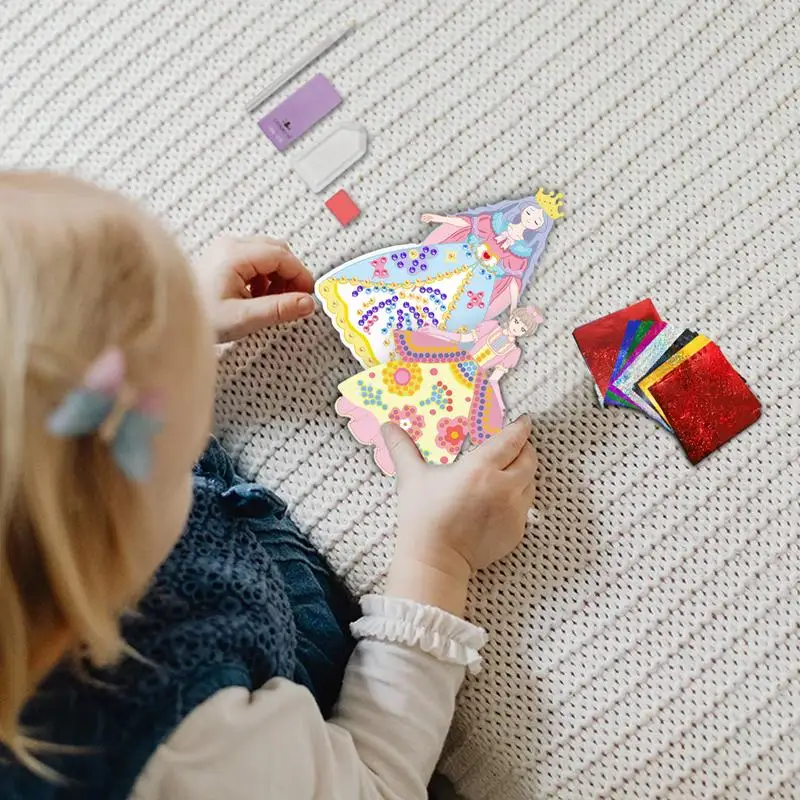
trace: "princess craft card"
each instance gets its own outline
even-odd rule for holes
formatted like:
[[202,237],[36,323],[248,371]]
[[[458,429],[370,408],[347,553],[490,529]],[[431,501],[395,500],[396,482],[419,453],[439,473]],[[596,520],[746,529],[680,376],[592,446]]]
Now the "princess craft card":
[[400,330],[415,331],[427,326],[453,332],[469,332],[508,309],[515,309],[539,262],[555,220],[562,218],[563,195],[539,189],[536,195],[461,212],[453,215],[423,214],[422,221],[439,225],[422,243],[399,245],[377,250],[349,261],[321,278],[316,285],[316,293],[343,340],[363,366],[370,367],[390,360],[395,347],[394,332]]

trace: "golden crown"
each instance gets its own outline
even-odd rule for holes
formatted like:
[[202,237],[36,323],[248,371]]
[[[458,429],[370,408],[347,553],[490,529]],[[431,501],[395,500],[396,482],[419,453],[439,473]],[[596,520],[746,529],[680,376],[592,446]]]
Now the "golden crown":
[[561,207],[564,202],[562,193],[550,192],[546,192],[543,188],[539,188],[535,196],[536,200],[544,212],[554,220],[565,217]]

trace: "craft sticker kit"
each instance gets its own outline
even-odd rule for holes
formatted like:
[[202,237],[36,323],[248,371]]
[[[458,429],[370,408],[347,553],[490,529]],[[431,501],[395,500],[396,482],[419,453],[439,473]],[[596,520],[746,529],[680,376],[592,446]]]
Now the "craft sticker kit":
[[349,419],[348,428],[359,442],[373,447],[376,464],[389,475],[395,469],[380,432],[381,424],[392,421],[405,429],[429,463],[448,464],[458,455],[467,439],[477,445],[504,427],[504,406],[498,381],[520,360],[519,339],[532,333],[544,319],[538,309],[520,306],[518,301],[534,274],[555,220],[562,217],[563,195],[539,189],[535,195],[445,216],[427,213],[422,220],[438,225],[423,242],[391,246],[354,259],[317,280],[316,293],[340,336],[365,369],[340,384],[336,412]]
[[[327,77],[320,73],[313,77],[272,110],[258,120],[258,126],[279,152],[285,151],[342,103],[342,96]],[[296,173],[313,192],[321,192],[362,158],[367,152],[369,135],[365,127],[355,121],[342,122],[322,140],[291,161]],[[292,64],[246,105],[248,113],[253,114],[266,101],[351,32],[355,24],[349,23],[346,27],[326,38]],[[326,201],[326,205],[342,226],[348,225],[359,216],[359,209],[346,192],[339,190]]]
[[593,378],[601,405],[615,405],[639,410],[675,434],[691,462],[695,464],[751,425],[760,417],[761,405],[746,382],[734,369],[717,345],[704,335],[663,322],[649,298],[573,330],[573,335]]
[[454,332],[470,332],[486,320],[493,319],[506,309],[516,307],[522,293],[532,278],[555,221],[563,216],[561,195],[539,189],[535,196],[512,200],[447,216],[424,214],[423,221],[437,223],[438,227],[422,242],[399,245],[372,252],[352,260],[322,277],[316,284],[316,292],[324,309],[354,356],[367,368],[390,360],[395,347],[394,330],[415,330],[427,326]]

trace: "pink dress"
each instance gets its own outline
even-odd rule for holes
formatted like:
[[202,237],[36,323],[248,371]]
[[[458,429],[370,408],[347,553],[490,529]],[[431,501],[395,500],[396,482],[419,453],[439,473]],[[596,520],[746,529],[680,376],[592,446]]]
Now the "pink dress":
[[511,283],[516,283],[518,295],[522,293],[524,275],[529,263],[528,255],[524,256],[515,253],[510,249],[503,249],[498,240],[498,233],[495,232],[492,215],[483,214],[476,217],[457,217],[467,223],[464,227],[448,224],[441,225],[425,240],[424,244],[465,241],[470,234],[476,236],[487,245],[492,255],[497,258],[503,273],[494,283],[485,319],[491,319],[510,306]]

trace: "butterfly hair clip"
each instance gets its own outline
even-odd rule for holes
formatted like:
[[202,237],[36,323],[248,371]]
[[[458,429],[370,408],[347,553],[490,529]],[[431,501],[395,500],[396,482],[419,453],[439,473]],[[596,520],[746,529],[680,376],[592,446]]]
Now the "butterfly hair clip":
[[80,386],[70,391],[48,418],[47,427],[52,435],[62,438],[73,438],[96,434],[109,445],[114,461],[126,477],[135,482],[143,482],[150,473],[152,457],[152,439],[161,428],[160,399],[152,393],[137,395],[126,382],[126,367],[124,354],[119,348],[113,347],[104,351],[89,367]]

